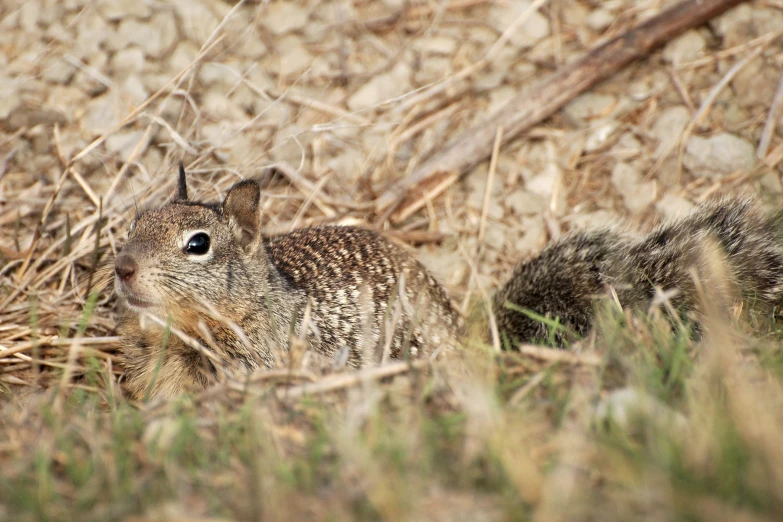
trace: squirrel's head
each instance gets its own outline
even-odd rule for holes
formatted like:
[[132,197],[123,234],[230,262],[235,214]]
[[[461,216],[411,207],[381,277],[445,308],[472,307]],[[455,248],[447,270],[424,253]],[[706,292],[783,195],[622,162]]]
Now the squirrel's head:
[[[159,208],[139,213],[131,223],[127,241],[115,259],[115,288],[118,295],[135,311],[145,310],[164,318],[170,314],[175,318],[191,315],[206,302],[218,309],[232,309],[231,304],[246,301],[248,296],[242,293],[251,277],[265,277],[265,255],[260,232],[260,188],[257,182],[248,180],[240,182],[231,188],[222,204],[212,205],[188,201],[184,169],[180,166],[178,194],[172,201]],[[249,273],[248,261],[252,259],[257,261],[252,268],[253,274]]]

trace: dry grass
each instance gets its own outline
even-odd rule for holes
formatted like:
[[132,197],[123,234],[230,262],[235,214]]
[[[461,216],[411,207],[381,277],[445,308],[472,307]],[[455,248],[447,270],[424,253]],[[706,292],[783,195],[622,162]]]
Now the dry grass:
[[[402,365],[324,377],[275,369],[247,385],[219,384],[201,393],[169,402],[129,403],[121,394],[109,264],[135,211],[163,202],[174,190],[176,161],[184,156],[195,196],[218,201],[238,178],[274,168],[266,190],[265,209],[269,234],[321,222],[351,223],[380,229],[402,242],[461,254],[464,268],[445,276],[456,303],[481,302],[520,256],[512,244],[489,258],[483,237],[496,225],[519,230],[520,217],[488,218],[488,208],[503,204],[493,185],[508,189],[520,183],[522,169],[546,169],[556,158],[561,174],[544,221],[550,238],[571,227],[577,214],[562,210],[587,208],[625,214],[608,179],[620,131],[597,150],[584,151],[588,129],[575,131],[558,114],[472,172],[472,179],[490,173],[479,208],[469,207],[470,189],[448,173],[391,216],[375,205],[383,189],[444,146],[455,128],[464,128],[490,104],[470,83],[500,55],[506,36],[498,34],[486,50],[451,55],[452,76],[368,110],[347,111],[344,94],[392,67],[412,38],[433,29],[439,21],[471,27],[491,1],[420,3],[379,10],[370,2],[356,2],[357,16],[344,24],[351,45],[363,44],[361,59],[374,66],[381,54],[388,62],[357,76],[346,75],[343,61],[293,79],[279,75],[275,89],[261,88],[244,76],[234,85],[267,100],[279,123],[262,111],[234,129],[224,143],[209,143],[198,129],[211,121],[202,109],[196,72],[207,63],[216,63],[247,35],[225,27],[246,6],[240,2],[202,43],[196,59],[181,71],[167,71],[168,81],[145,102],[126,111],[120,124],[76,148],[62,138],[71,122],[36,123],[2,135],[0,170],[0,519],[27,520],[585,520],[676,519],[699,520],[774,520],[783,509],[783,456],[778,439],[783,427],[783,343],[775,325],[759,318],[767,333],[759,339],[730,330],[698,342],[654,318],[629,318],[608,310],[598,333],[573,352],[523,346],[519,353],[496,353],[500,342],[475,334],[463,352],[438,364]],[[651,174],[680,166],[677,157],[689,132],[715,133],[729,124],[710,112],[737,70],[765,51],[769,63],[779,63],[778,33],[710,49],[699,62],[664,66],[658,55],[598,89],[624,93],[630,83],[669,67],[675,80],[624,115],[618,125],[642,135],[667,104],[682,102],[693,109],[693,120],[668,155],[644,160]],[[659,189],[695,202],[715,192],[757,188],[759,179],[775,170],[782,152],[764,127],[768,109],[735,126],[750,139],[762,137],[767,161],[755,170],[713,180],[682,173],[671,193],[663,178]],[[545,7],[556,37],[556,66],[587,48],[563,13],[569,4],[555,0]],[[16,155],[15,139],[49,136],[53,161],[41,174]],[[124,162],[105,150],[106,141],[124,128],[144,132]],[[628,6],[603,37],[616,34],[661,5]],[[328,161],[345,150],[357,150],[362,161],[347,173]],[[243,161],[229,161],[228,148],[245,146]],[[483,333],[486,319],[479,310],[470,320]],[[634,219],[646,225],[657,217],[652,209]]]

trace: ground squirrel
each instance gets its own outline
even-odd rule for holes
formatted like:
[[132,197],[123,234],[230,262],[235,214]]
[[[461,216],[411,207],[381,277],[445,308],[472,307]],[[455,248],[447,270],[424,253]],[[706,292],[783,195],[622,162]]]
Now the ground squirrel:
[[[347,366],[358,367],[367,359],[374,363],[386,358],[422,357],[456,342],[458,317],[446,295],[430,273],[410,254],[372,231],[350,227],[325,226],[302,229],[266,240],[261,235],[260,185],[248,179],[233,186],[220,206],[188,201],[184,170],[180,168],[178,196],[165,206],[138,214],[131,224],[127,241],[115,259],[115,290],[125,308],[118,329],[123,339],[122,359],[125,369],[124,386],[137,400],[149,394],[168,396],[208,382],[209,375],[224,370],[244,372],[275,365],[275,356],[286,353],[291,339],[302,335],[312,351],[330,360],[339,354],[347,356]],[[200,346],[191,346],[158,322],[140,320],[142,311],[169,321],[170,330],[183,333]],[[305,323],[309,331],[300,331]]]
[[[712,293],[768,310],[783,302],[783,241],[781,237],[782,213],[766,213],[755,199],[745,197],[726,197],[703,204],[686,217],[659,226],[641,239],[608,230],[576,232],[549,246],[537,256],[518,265],[507,282],[493,298],[498,329],[512,340],[534,342],[548,339],[548,328],[543,322],[506,306],[509,302],[542,316],[556,317],[575,334],[584,335],[592,325],[596,297],[609,295],[610,289],[616,292],[617,301],[625,308],[646,309],[653,301],[657,289],[668,293],[670,304],[678,311],[698,309],[699,301],[694,280],[702,280]],[[567,336],[560,332],[554,338],[561,345]]]

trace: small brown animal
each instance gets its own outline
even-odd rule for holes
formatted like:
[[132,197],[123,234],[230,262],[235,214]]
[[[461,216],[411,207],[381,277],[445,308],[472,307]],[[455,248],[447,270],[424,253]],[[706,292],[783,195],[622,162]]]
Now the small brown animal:
[[[578,335],[585,335],[592,327],[596,298],[609,296],[609,289],[614,289],[619,303],[626,308],[646,310],[652,302],[657,289],[668,291],[673,308],[679,312],[698,310],[700,305],[694,275],[705,284],[708,294],[728,299],[721,305],[742,301],[755,309],[771,311],[783,303],[783,213],[765,213],[754,199],[745,197],[728,197],[706,203],[687,216],[660,226],[641,238],[630,237],[613,231],[601,230],[574,233],[549,246],[537,256],[518,265],[508,281],[494,297],[494,307],[498,328],[512,340],[537,343],[548,338],[547,326],[541,321],[505,306],[511,303],[542,316],[560,319],[560,323]],[[555,341],[561,345],[569,338],[561,331],[555,335]]]
[[[127,242],[115,259],[115,290],[126,309],[119,322],[126,388],[134,399],[155,395],[167,396],[207,384],[210,375],[220,371],[247,372],[260,367],[271,368],[288,350],[291,338],[305,337],[312,351],[331,360],[347,353],[347,366],[354,367],[383,360],[432,356],[434,350],[455,346],[459,319],[443,290],[428,271],[408,253],[372,231],[350,227],[325,226],[302,229],[267,240],[261,236],[260,185],[248,180],[235,184],[220,206],[188,201],[184,170],[180,168],[178,197],[161,208],[140,213],[131,224]],[[199,344],[186,343],[159,323],[141,320],[142,311],[169,321],[171,330],[182,332]]]

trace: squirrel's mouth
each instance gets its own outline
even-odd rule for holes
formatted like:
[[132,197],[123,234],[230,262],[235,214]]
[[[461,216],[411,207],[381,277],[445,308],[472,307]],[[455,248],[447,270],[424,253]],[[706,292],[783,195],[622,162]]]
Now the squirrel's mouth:
[[131,308],[136,310],[149,309],[158,305],[155,302],[141,297],[132,292],[124,285],[118,285],[118,294],[120,298],[124,299]]
[[129,305],[134,308],[141,309],[150,308],[156,306],[153,302],[143,299],[131,294],[125,294],[124,296]]

